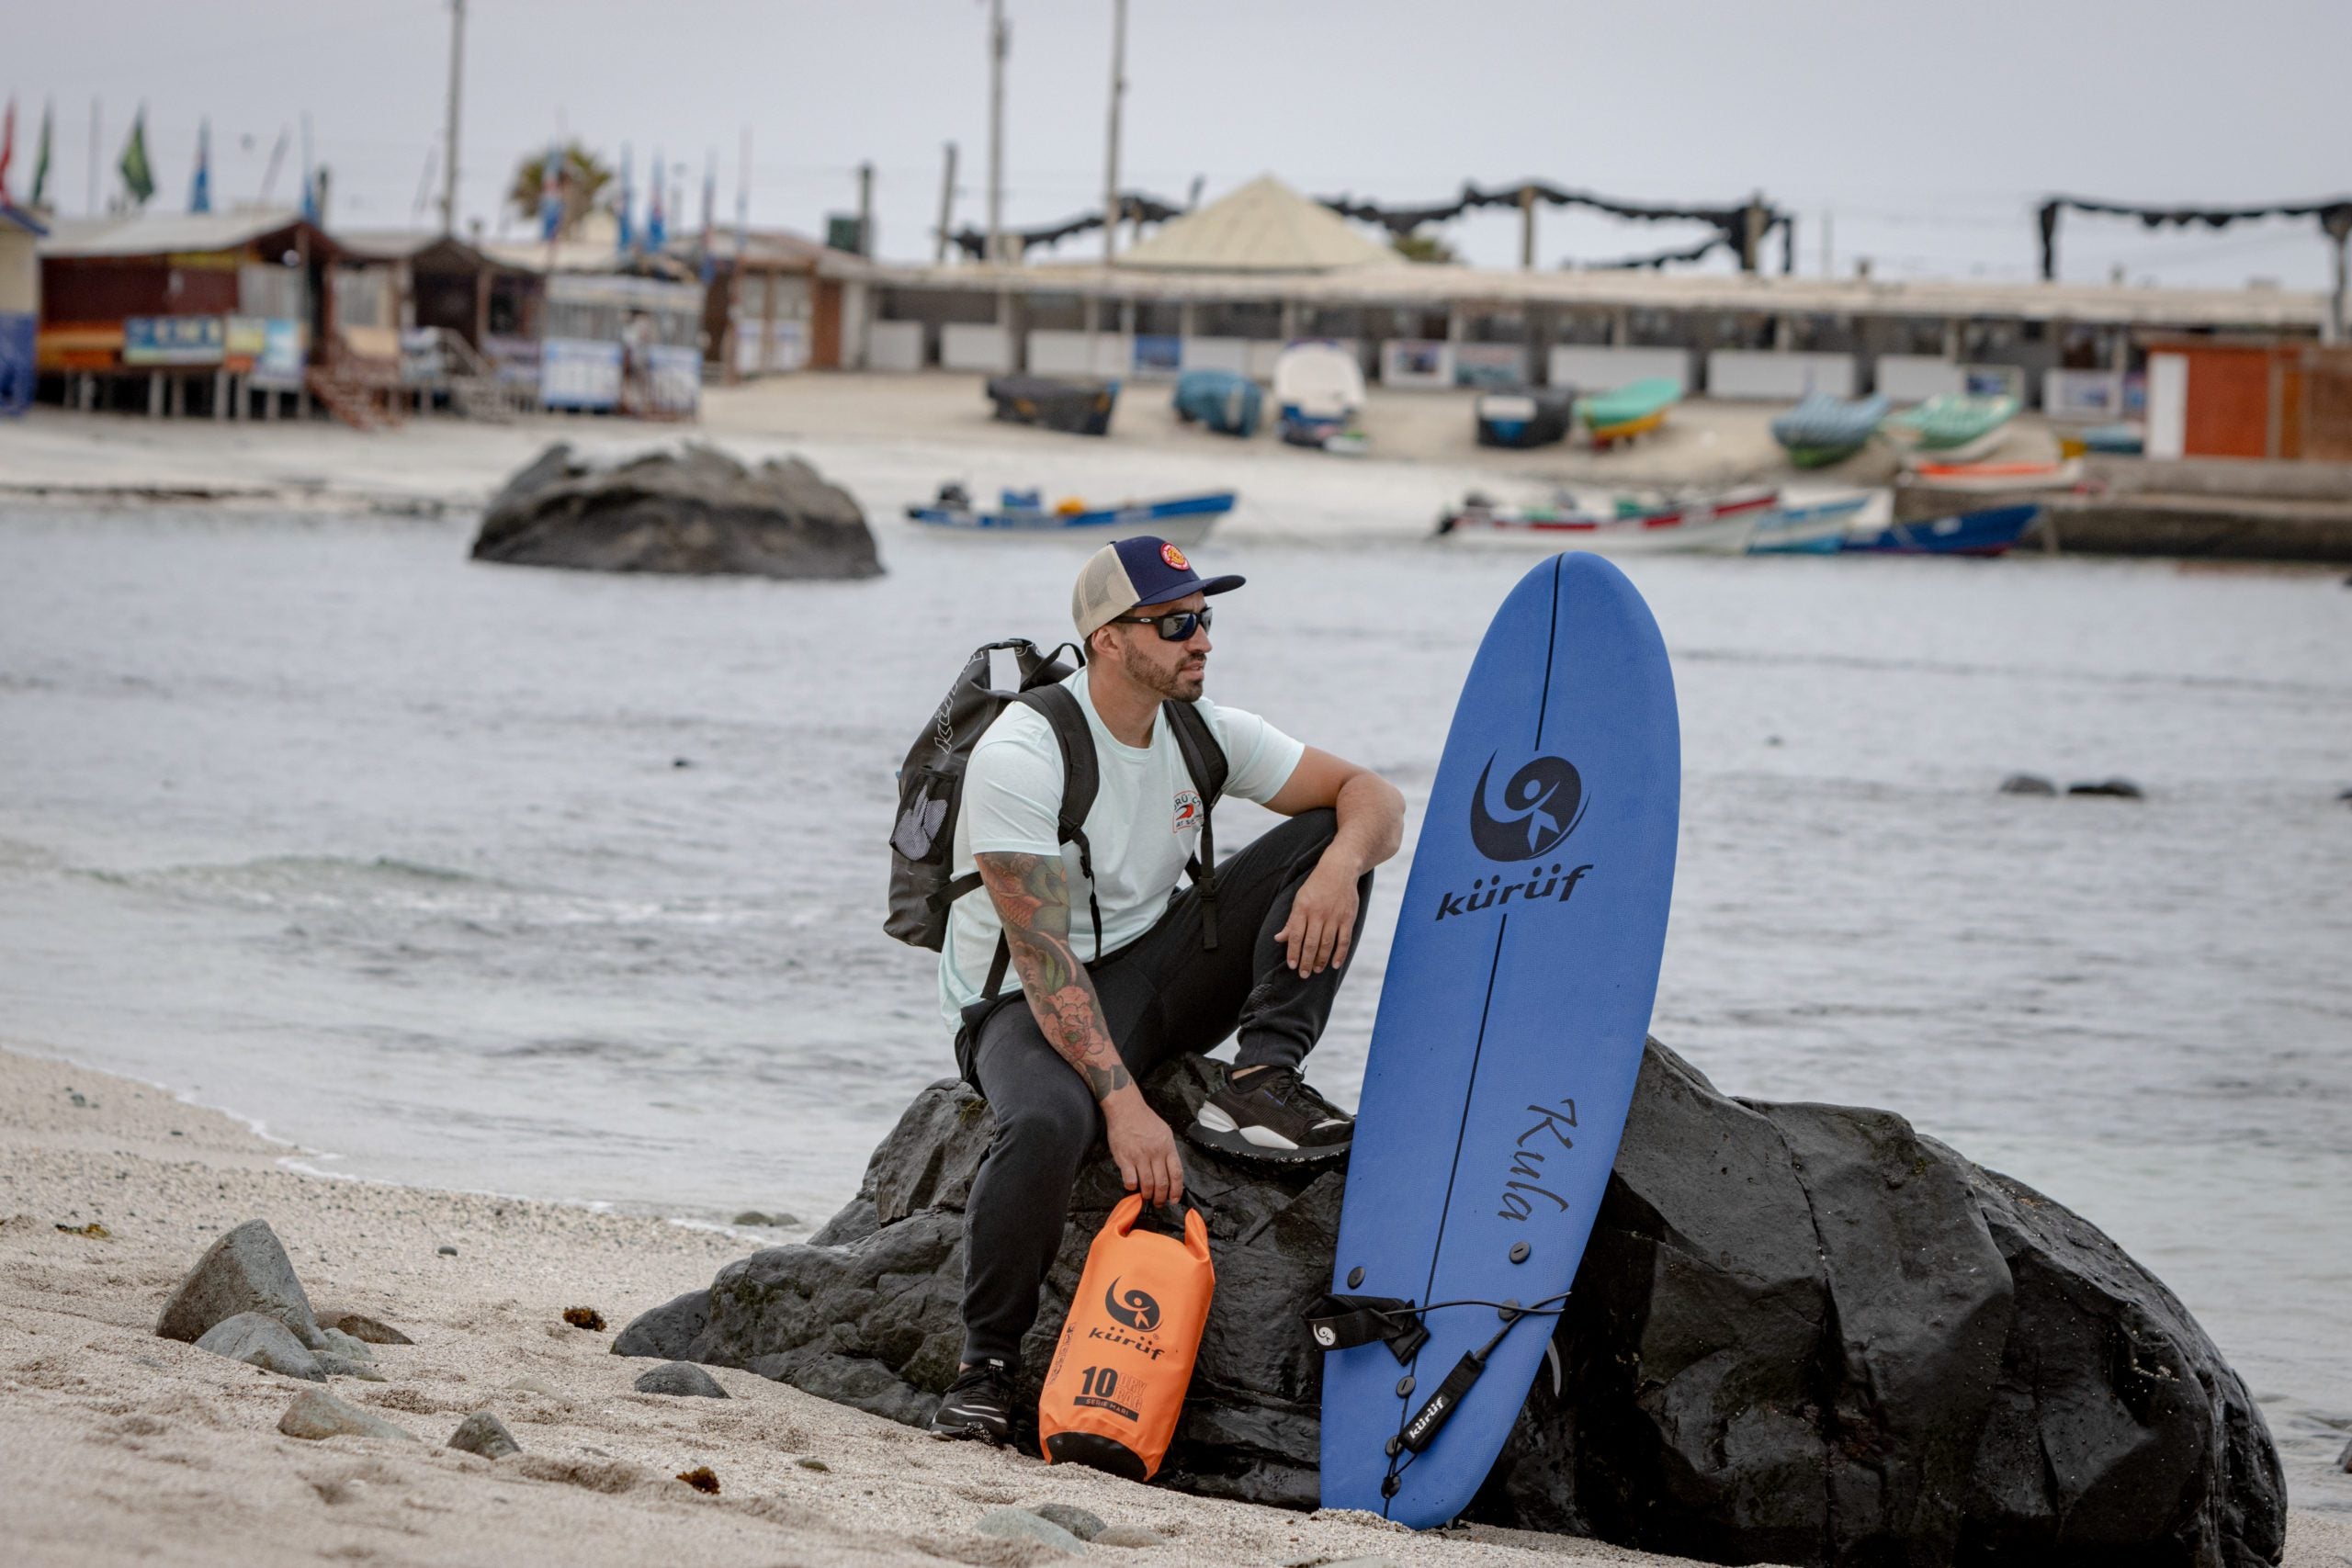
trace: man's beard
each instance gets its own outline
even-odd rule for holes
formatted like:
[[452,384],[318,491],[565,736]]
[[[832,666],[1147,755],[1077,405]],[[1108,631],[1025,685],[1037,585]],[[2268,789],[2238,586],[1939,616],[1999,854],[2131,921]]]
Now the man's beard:
[[1204,692],[1204,667],[1181,664],[1171,671],[1138,660],[1127,660],[1127,670],[1138,682],[1164,699],[1190,703],[1198,701]]

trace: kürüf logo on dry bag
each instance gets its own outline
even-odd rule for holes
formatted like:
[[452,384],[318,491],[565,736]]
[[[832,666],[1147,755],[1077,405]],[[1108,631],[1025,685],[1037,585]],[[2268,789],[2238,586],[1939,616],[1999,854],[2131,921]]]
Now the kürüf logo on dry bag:
[[1186,1211],[1182,1239],[1136,1229],[1144,1201],[1135,1193],[1116,1206],[1093,1243],[1040,1394],[1038,1418],[1041,1445],[1048,1462],[1079,1462],[1136,1480],[1148,1480],[1160,1465],[1175,1429],[1212,1302],[1215,1278],[1204,1224],[1196,1211]]

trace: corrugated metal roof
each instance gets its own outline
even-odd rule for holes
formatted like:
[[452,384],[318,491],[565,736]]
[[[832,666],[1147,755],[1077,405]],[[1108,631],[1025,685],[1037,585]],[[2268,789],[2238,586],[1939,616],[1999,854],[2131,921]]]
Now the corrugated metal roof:
[[300,212],[291,209],[234,211],[204,214],[145,213],[57,220],[39,249],[43,257],[89,257],[130,256],[233,250],[254,239],[303,222]]
[[2199,288],[1970,280],[1863,280],[1762,275],[1491,269],[1423,263],[1309,275],[1247,275],[1225,271],[1110,268],[1095,265],[885,266],[876,280],[888,286],[1179,301],[1283,300],[1329,306],[1505,309],[1533,305],[1598,310],[1646,309],[1806,315],[2004,319],[2170,326],[2309,330],[2327,319],[2327,298],[2319,292],[2267,288]]
[[1387,269],[1407,265],[1394,251],[1362,235],[1335,214],[1267,174],[1193,212],[1171,220],[1115,260],[1120,268],[1238,273],[1326,273],[1344,269]]

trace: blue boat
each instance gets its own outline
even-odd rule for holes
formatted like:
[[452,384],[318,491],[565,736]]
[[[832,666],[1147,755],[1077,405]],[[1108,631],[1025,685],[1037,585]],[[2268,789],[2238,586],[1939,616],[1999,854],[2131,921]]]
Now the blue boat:
[[1519,387],[1488,391],[1480,395],[1474,405],[1478,445],[1523,449],[1565,440],[1572,423],[1575,400],[1574,389]]
[[1842,549],[1854,552],[1910,555],[1996,556],[2005,553],[2035,521],[2042,510],[2039,505],[2027,503],[1890,525],[1877,534],[1845,539]]
[[1261,423],[1264,396],[1254,379],[1238,373],[1220,369],[1197,369],[1184,372],[1178,379],[1172,403],[1181,422],[1197,422],[1214,433],[1246,438],[1253,434]]
[[1102,540],[1135,533],[1151,534],[1182,548],[1196,547],[1214,525],[1236,504],[1237,492],[1227,491],[1092,508],[1072,497],[1047,507],[1039,490],[1002,490],[996,510],[977,509],[964,486],[952,481],[942,485],[933,503],[908,505],[905,513],[911,521],[943,531],[976,536],[1059,537]]
[[1824,467],[1841,460],[1862,448],[1885,418],[1892,405],[1883,394],[1850,401],[1823,391],[1809,392],[1796,406],[1771,422],[1771,434],[1788,453],[1793,465],[1802,468]]

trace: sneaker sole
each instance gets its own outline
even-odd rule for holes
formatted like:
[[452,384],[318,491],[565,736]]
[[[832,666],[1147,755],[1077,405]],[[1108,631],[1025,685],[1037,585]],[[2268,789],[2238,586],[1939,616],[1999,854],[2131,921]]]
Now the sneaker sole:
[[1345,1157],[1351,1148],[1352,1140],[1343,1144],[1288,1149],[1271,1148],[1252,1143],[1237,1131],[1228,1132],[1208,1127],[1197,1122],[1187,1127],[1187,1139],[1198,1145],[1246,1161],[1280,1165],[1297,1165],[1327,1162]]

